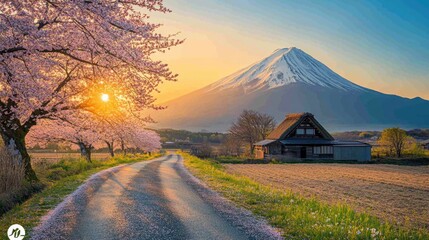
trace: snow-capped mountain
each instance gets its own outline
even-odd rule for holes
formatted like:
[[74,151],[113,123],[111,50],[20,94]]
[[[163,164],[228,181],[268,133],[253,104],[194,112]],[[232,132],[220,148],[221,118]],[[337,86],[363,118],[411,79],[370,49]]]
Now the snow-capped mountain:
[[277,49],[272,55],[250,66],[220,80],[209,86],[209,90],[224,90],[230,88],[242,87],[246,92],[250,92],[263,89],[270,89],[284,86],[293,83],[302,83],[347,91],[365,91],[366,89],[355,84],[340,76],[323,64],[296,47]]
[[275,117],[277,121],[281,121],[286,113],[297,112],[312,112],[330,131],[347,130],[378,130],[385,127],[398,126],[405,128],[429,128],[429,101],[419,98],[410,99],[394,95],[384,94],[358,85],[340,76],[325,65],[298,48],[292,47],[275,50],[269,57],[215,82],[201,89],[163,104],[168,109],[151,113],[151,116],[159,123],[154,127],[166,127],[179,129],[198,130],[205,129],[213,131],[226,131],[243,109],[250,109],[266,113]]

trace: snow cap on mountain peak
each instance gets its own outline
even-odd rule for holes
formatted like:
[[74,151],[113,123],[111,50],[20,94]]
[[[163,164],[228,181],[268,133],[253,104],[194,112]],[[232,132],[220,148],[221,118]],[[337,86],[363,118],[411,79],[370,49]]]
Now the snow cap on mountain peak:
[[288,48],[280,48],[276,49],[273,53],[280,52],[286,53],[292,51],[292,50],[296,50],[298,48],[294,47],[290,47]]
[[275,50],[271,55],[271,56],[278,55],[276,56],[282,55],[286,55],[292,52],[299,50],[298,48],[294,47],[290,47],[288,48],[280,48]]
[[218,90],[241,87],[247,92],[252,92],[258,90],[276,88],[294,83],[298,83],[331,88],[336,88],[345,91],[356,90],[361,91],[365,91],[366,89],[355,84],[342,77],[334,72],[325,65],[312,57],[300,49],[295,47],[281,48],[274,51],[271,55],[252,65],[220,80],[210,85],[209,90]]

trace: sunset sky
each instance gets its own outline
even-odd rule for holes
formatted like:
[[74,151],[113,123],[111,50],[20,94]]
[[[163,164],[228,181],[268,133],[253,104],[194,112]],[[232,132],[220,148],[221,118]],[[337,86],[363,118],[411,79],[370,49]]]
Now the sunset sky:
[[257,0],[166,0],[164,4],[174,12],[164,15],[152,15],[152,21],[165,24],[161,31],[172,32],[180,32],[179,37],[186,39],[185,43],[158,57],[171,65],[172,70],[179,75],[179,82],[169,82],[160,87],[161,92],[158,96],[161,102],[177,97],[209,84],[243,68],[271,54],[275,49],[294,46],[299,48],[311,55],[344,77],[360,85],[379,91],[412,98],[418,96],[429,99],[429,1],[387,1],[383,3],[372,1],[313,1]]

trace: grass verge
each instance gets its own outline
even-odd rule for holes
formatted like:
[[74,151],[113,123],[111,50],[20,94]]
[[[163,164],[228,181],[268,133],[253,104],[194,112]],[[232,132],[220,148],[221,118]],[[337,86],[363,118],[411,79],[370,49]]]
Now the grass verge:
[[76,159],[66,159],[52,165],[38,166],[36,169],[39,179],[48,186],[42,191],[34,195],[22,204],[16,206],[0,218],[0,239],[8,239],[6,232],[10,225],[15,224],[20,224],[27,230],[27,237],[32,229],[40,222],[40,218],[57,205],[68,195],[74,191],[87,179],[92,175],[102,170],[122,164],[132,163],[151,159],[161,156],[156,154],[150,155],[140,155],[118,156],[102,161],[93,161],[93,163],[88,163],[84,160]]
[[315,199],[304,198],[291,192],[280,191],[258,183],[246,177],[239,176],[226,173],[221,165],[213,161],[207,160],[203,160],[185,153],[181,153],[185,160],[185,166],[196,176],[206,183],[213,189],[219,192],[225,197],[245,208],[250,210],[255,214],[266,218],[270,224],[280,229],[283,235],[287,239],[406,239],[429,239],[429,233],[425,229],[416,230],[397,226],[386,223],[373,216],[363,213],[358,213],[346,205],[339,204],[334,206],[323,203]]

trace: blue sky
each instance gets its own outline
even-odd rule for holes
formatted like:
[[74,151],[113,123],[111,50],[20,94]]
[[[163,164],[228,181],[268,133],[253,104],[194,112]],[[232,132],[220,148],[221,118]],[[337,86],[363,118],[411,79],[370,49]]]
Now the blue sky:
[[185,43],[166,54],[165,58],[175,72],[180,74],[179,82],[165,84],[163,94],[171,96],[172,90],[178,95],[206,85],[248,65],[268,55],[275,49],[293,46],[298,47],[322,62],[341,75],[358,84],[383,92],[410,97],[420,96],[429,100],[429,1],[323,1],[253,0],[166,0],[165,5],[173,10],[173,13],[154,17],[156,21],[165,24],[164,30],[180,32],[180,36],[186,39]]

